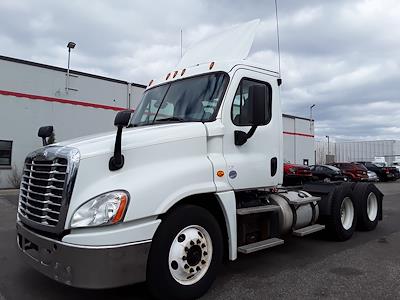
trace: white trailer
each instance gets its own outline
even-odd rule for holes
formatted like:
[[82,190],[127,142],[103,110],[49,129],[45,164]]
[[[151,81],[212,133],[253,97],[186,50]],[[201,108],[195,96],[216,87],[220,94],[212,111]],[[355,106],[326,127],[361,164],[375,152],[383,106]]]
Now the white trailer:
[[[165,299],[187,299],[198,298],[206,292],[214,280],[223,257],[233,260],[240,258],[239,253],[247,254],[283,244],[285,236],[291,234],[299,237],[323,230],[338,240],[348,240],[352,235],[356,227],[372,231],[382,217],[382,195],[373,184],[311,184],[296,190],[285,190],[280,187],[283,177],[283,146],[281,105],[278,92],[281,79],[277,73],[241,59],[248,55],[257,22],[253,21],[237,27],[233,31],[204,42],[186,53],[177,69],[155,81],[146,89],[141,102],[134,115],[129,111],[118,112],[114,122],[118,131],[78,139],[40,148],[27,156],[20,193],[17,222],[17,242],[21,256],[30,265],[51,278],[67,285],[86,288],[109,288],[146,280],[154,297]],[[46,139],[50,133],[43,129],[40,134]]]

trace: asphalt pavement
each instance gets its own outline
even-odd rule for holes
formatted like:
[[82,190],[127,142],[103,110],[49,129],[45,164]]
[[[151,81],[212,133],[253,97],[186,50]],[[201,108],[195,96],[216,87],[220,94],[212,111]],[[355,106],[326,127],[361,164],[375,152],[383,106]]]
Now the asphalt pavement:
[[[384,202],[384,219],[373,232],[356,232],[351,240],[344,242],[334,242],[325,238],[323,232],[302,238],[289,237],[284,245],[249,255],[240,255],[237,261],[224,263],[213,286],[203,299],[348,299],[400,299],[400,292],[400,182],[381,183],[377,185],[385,195]],[[16,191],[0,191],[0,300],[33,299],[109,299],[150,299],[144,283],[121,288],[95,291],[72,288],[58,283],[37,272],[25,264],[18,256],[15,240],[15,223],[17,196]]]

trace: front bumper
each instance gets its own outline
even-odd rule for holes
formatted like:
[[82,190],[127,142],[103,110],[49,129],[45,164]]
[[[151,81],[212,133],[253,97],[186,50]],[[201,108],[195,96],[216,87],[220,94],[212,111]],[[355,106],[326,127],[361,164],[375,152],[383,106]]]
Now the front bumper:
[[146,277],[146,273],[147,259],[151,244],[151,241],[142,242],[110,246],[82,246],[65,243],[39,235],[28,229],[21,222],[17,222],[17,242],[20,253],[24,260],[38,271],[59,282],[75,287],[96,289],[109,288],[127,285],[138,282],[145,281]]

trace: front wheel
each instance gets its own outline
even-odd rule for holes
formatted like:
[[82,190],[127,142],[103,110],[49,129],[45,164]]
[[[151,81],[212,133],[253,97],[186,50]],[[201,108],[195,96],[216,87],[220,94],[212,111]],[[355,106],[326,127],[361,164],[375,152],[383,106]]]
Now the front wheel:
[[192,205],[187,205],[178,208],[166,215],[156,232],[152,244],[149,255],[147,269],[147,282],[149,287],[149,291],[158,299],[193,299],[202,296],[209,288],[215,279],[218,268],[222,261],[223,247],[221,230],[218,223],[212,214],[203,208]]

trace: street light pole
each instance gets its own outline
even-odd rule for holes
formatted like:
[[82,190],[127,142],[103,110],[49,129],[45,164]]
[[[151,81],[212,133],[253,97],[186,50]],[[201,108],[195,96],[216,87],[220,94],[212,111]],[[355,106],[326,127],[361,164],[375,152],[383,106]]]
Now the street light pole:
[[317,105],[314,104],[310,106],[310,132],[311,134],[312,126],[312,116],[313,108]]
[[330,155],[330,138],[327,134],[326,136],[328,143],[328,155]]
[[66,87],[66,94],[68,94],[69,90],[69,85],[70,69],[70,57],[71,49],[74,49],[76,45],[77,44],[73,42],[69,42],[67,45],[68,51],[68,63],[67,70]]

